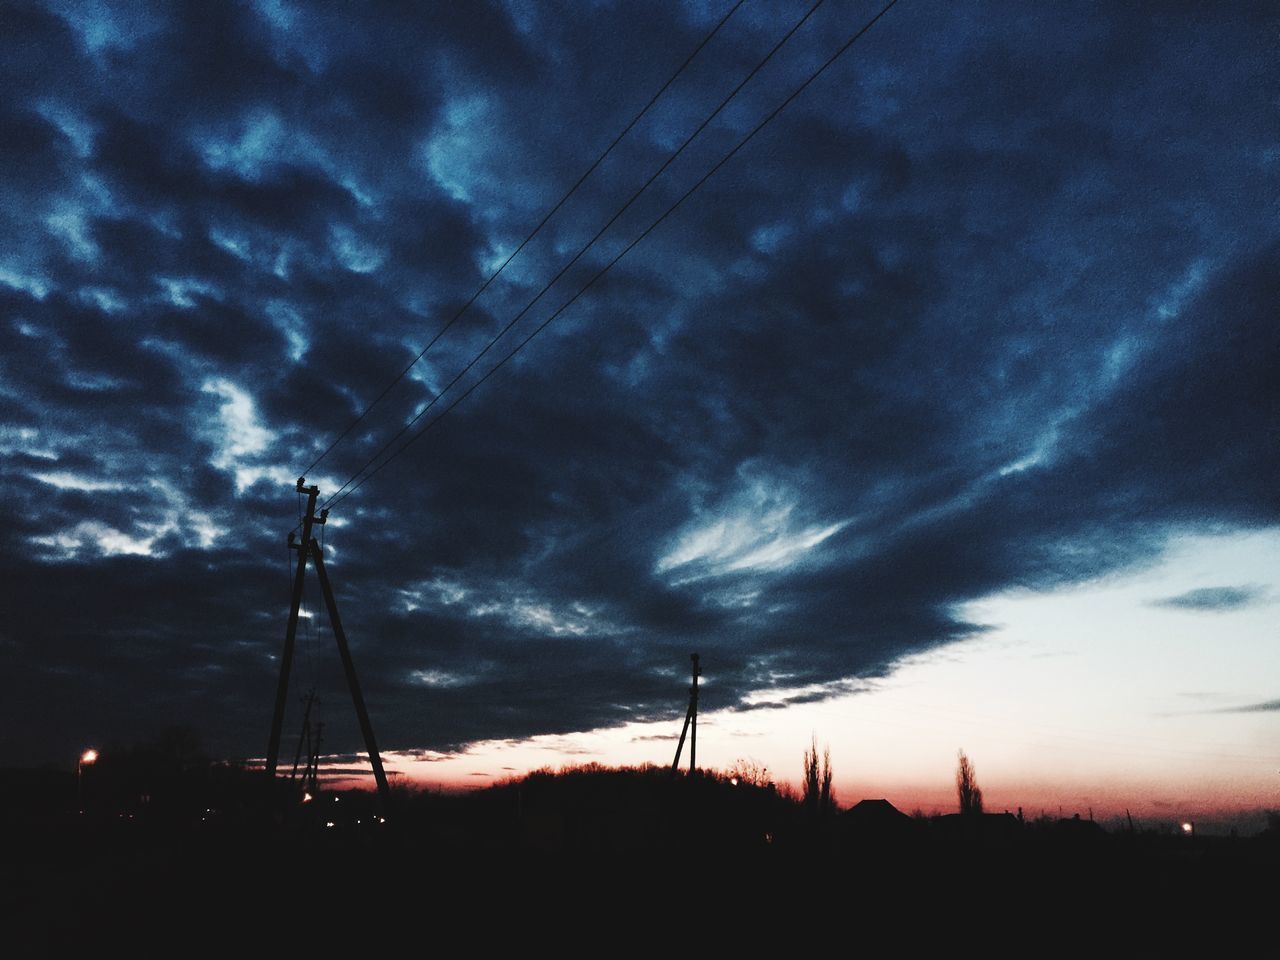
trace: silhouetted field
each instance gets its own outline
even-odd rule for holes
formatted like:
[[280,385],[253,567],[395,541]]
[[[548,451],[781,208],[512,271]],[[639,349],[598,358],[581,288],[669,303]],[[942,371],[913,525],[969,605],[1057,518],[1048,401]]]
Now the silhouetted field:
[[1079,819],[1023,822],[1012,816],[911,818],[878,801],[828,815],[814,815],[784,792],[714,774],[673,775],[665,768],[611,769],[593,767],[543,773],[458,796],[398,789],[384,819],[369,792],[323,793],[306,803],[282,781],[270,797],[259,774],[204,766],[197,774],[147,780],[148,793],[105,792],[89,797],[84,814],[50,796],[75,797],[75,782],[55,773],[5,779],[4,920],[27,954],[57,953],[89,943],[217,944],[371,944],[390,930],[461,923],[485,942],[518,934],[522,924],[600,920],[661,925],[667,916],[705,916],[711,922],[766,932],[818,906],[859,923],[889,916],[964,914],[998,924],[1001,917],[1121,916],[1160,924],[1265,917],[1280,865],[1280,837],[1275,830],[1247,839],[1172,836],[1139,832],[1110,833]]

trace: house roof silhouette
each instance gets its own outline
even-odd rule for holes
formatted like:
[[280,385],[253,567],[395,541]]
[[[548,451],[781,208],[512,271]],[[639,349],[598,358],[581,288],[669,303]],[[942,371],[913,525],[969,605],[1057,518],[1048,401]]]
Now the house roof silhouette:
[[912,825],[911,818],[895,807],[887,799],[863,799],[843,814],[849,824],[860,828],[879,829],[893,829]]

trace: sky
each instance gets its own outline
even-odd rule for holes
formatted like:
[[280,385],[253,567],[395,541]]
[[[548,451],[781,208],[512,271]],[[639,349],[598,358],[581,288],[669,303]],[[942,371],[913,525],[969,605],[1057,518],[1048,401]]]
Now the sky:
[[[830,746],[838,794],[941,809],[951,803],[957,749],[971,755],[990,805],[1174,811],[1280,807],[1280,441],[1278,15],[1263,4],[964,4],[901,0],[721,166],[719,162],[882,8],[861,2],[789,3],[71,3],[0,0],[0,494],[0,765],[72,762],[84,746],[134,742],[189,724],[216,757],[264,756],[288,608],[299,473],[329,502],[413,417],[412,444],[337,504],[323,530],[325,554],[381,747],[400,774],[433,785],[478,784],[545,764],[669,762],[685,711],[691,651],[704,666],[698,761],[725,769],[746,758],[794,783],[810,737]],[[340,756],[361,748],[316,582],[309,580],[285,728],[288,755],[307,688],[321,698],[327,748]],[[467,303],[696,49],[698,54],[482,294]],[[430,348],[349,433],[342,433],[430,343]]]

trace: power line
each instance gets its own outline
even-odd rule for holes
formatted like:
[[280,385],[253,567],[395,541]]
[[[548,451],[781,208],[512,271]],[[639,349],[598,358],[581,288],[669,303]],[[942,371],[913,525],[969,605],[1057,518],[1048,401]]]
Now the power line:
[[746,0],[738,0],[693,50],[661,87],[547,213],[513,251],[430,340],[415,357],[386,387],[332,442],[315,460],[302,471],[303,475],[311,473],[364,418],[373,410],[487,289],[512,261],[537,235],[547,223],[573,195],[674,82]]
[[[628,199],[613,215],[501,330],[491,338],[481,350],[412,418],[374,453],[326,502],[326,507],[331,507],[346,496],[339,496],[381,457],[391,446],[413,427],[426,413],[432,409],[444,394],[460,381],[489,350],[575,265],[604,234],[665,171],[810,18],[825,0],[817,0],[806,12],[716,107],[680,145]],[[534,336],[589,287],[622,256],[618,256],[535,331]],[[623,255],[686,199],[687,193],[623,251]],[[495,370],[506,362],[508,355],[464,393],[464,397]],[[399,454],[397,450],[384,464]],[[381,470],[380,465],[368,477]],[[721,163],[732,156],[732,151]],[[706,176],[693,189],[706,180]]]
[[[388,440],[346,481],[331,495],[326,505],[334,504],[339,495],[433,408],[443,395],[463,378],[488,352],[587,252],[680,155],[768,62],[821,5],[825,0],[817,0],[763,58],[617,211],[499,332],[412,418]],[[488,373],[480,380],[487,379]]]
[[[450,413],[460,403],[530,342],[600,279],[629,252],[672,214],[811,84],[828,69],[859,39],[869,31],[899,0],[891,1],[857,31],[727,153],[665,211],[581,287],[575,294],[548,317],[512,350],[472,384],[440,413],[421,428],[381,463],[352,485],[353,481],[381,455],[381,450],[343,486],[326,503],[326,509],[332,509],[398,457],[413,443]],[[384,450],[434,404],[435,400],[384,446]],[[436,399],[446,391],[442,390]]]

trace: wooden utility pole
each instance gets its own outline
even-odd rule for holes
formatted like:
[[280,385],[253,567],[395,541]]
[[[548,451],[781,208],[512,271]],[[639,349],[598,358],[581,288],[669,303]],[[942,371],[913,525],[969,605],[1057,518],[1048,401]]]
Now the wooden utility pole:
[[308,793],[314,798],[318,793],[318,762],[322,744],[324,723],[319,721],[315,727],[315,732],[311,742],[310,750],[307,767],[304,773],[303,782],[304,795]]
[[692,667],[692,678],[689,704],[672,767],[673,774],[678,770],[681,753],[687,734],[690,740],[690,762],[689,769],[691,773],[696,769],[696,741],[698,698],[699,687],[698,680],[701,674],[699,655],[695,653],[691,655]]
[[[304,699],[304,711],[302,727],[292,769],[289,777],[290,781],[296,778],[297,772],[305,746],[307,753],[309,767],[312,750],[312,742],[310,716],[312,707],[315,700],[315,692],[313,688]],[[304,771],[304,785],[307,776]]]
[[[269,779],[274,779],[278,762],[280,742],[287,701],[289,680],[301,604],[307,555],[308,551],[299,550],[291,599],[291,607],[287,625],[285,643],[280,664],[280,671],[266,762],[266,771]],[[316,502],[319,491],[317,486],[305,487],[305,477],[298,477],[296,491],[308,494],[307,508],[302,525],[302,543],[310,543]],[[293,546],[293,536],[291,532],[289,545]]]
[[[274,779],[278,762],[281,730],[283,722],[307,560],[313,560],[324,596],[330,620],[357,716],[376,782],[381,813],[386,816],[389,797],[389,787],[336,603],[336,599],[325,568],[322,549],[312,535],[313,526],[326,524],[328,511],[323,510],[315,517],[318,487],[305,487],[305,478],[300,477],[297,482],[296,491],[308,494],[307,510],[303,520],[301,539],[296,541],[292,532],[289,536],[289,546],[299,552],[274,712],[266,766],[268,777]],[[318,754],[318,745],[313,742],[313,748]]]

